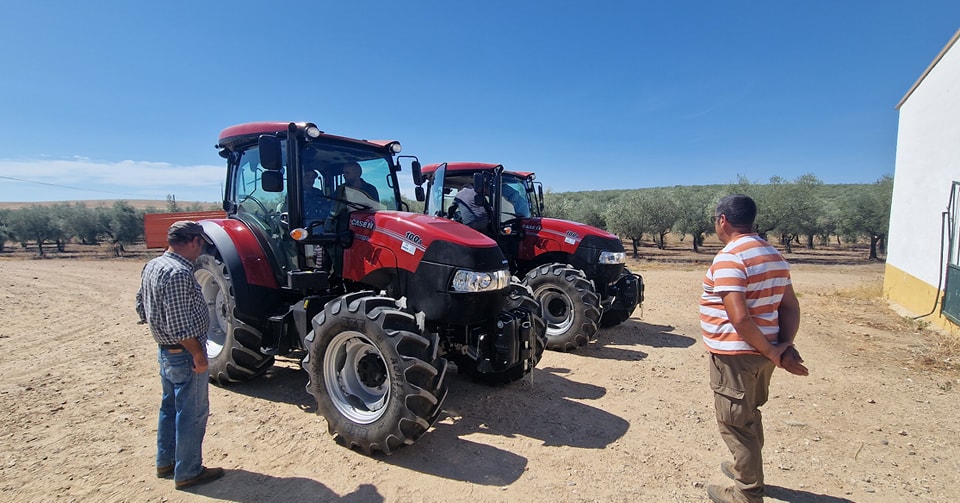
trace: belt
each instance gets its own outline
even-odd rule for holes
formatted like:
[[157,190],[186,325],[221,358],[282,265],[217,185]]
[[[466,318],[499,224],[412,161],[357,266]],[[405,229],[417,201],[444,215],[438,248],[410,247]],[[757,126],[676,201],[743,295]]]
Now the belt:
[[185,347],[180,344],[159,344],[159,347],[162,349],[172,350],[177,349],[186,349]]

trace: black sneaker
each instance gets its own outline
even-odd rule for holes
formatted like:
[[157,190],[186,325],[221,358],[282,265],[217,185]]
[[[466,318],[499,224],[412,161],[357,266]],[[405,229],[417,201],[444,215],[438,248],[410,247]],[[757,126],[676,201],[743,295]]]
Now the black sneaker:
[[212,468],[202,467],[201,473],[194,477],[186,480],[174,482],[177,490],[193,486],[206,483],[223,477],[225,471],[221,468]]

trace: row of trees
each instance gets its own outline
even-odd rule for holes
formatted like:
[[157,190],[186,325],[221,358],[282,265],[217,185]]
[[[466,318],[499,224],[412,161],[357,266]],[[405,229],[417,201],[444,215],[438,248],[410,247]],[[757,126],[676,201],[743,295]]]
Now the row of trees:
[[607,230],[631,241],[636,256],[639,243],[647,236],[659,247],[664,248],[666,235],[673,233],[681,240],[690,235],[694,252],[714,230],[713,220],[715,205],[722,196],[734,193],[743,193],[753,198],[758,204],[757,232],[769,240],[780,243],[789,253],[797,243],[809,248],[830,243],[832,239],[854,242],[864,239],[870,242],[870,258],[875,260],[884,249],[890,216],[893,182],[892,176],[886,176],[871,184],[826,185],[814,175],[808,174],[791,181],[776,176],[766,184],[753,183],[741,176],[736,184],[708,186],[679,186],[668,188],[545,194],[545,203],[548,216],[582,222]]
[[172,195],[167,197],[166,208],[137,209],[125,201],[117,201],[109,208],[103,207],[89,208],[83,203],[57,203],[50,205],[33,205],[14,210],[0,210],[0,251],[4,251],[6,242],[19,242],[23,247],[29,242],[36,242],[40,256],[46,255],[45,246],[55,246],[58,251],[63,252],[66,245],[71,242],[89,245],[111,243],[118,257],[123,254],[125,245],[131,245],[143,239],[143,213],[209,210],[197,203],[188,206],[180,206]]
[[[635,256],[642,241],[648,237],[660,248],[664,248],[667,235],[672,233],[682,241],[689,236],[695,252],[714,231],[713,218],[715,205],[722,195],[741,192],[750,196],[758,203],[757,231],[766,238],[776,240],[790,252],[793,246],[802,245],[811,248],[829,243],[833,239],[854,242],[864,238],[870,242],[870,258],[875,260],[884,248],[890,213],[893,180],[889,175],[872,184],[826,185],[815,176],[807,174],[789,182],[776,176],[766,184],[753,183],[742,177],[735,184],[707,186],[680,186],[665,188],[557,193],[547,191],[545,198],[547,216],[577,221],[608,230],[630,241]],[[167,197],[166,207],[138,210],[125,201],[116,201],[111,208],[89,208],[82,203],[29,206],[16,210],[0,210],[0,252],[4,249],[4,242],[37,243],[40,255],[44,255],[44,246],[52,244],[61,252],[67,243],[96,244],[107,242],[113,244],[118,255],[123,254],[124,246],[136,243],[143,239],[143,213],[216,210],[216,205],[204,207],[197,203],[187,206],[178,205],[173,195]],[[414,211],[417,203],[408,201]]]

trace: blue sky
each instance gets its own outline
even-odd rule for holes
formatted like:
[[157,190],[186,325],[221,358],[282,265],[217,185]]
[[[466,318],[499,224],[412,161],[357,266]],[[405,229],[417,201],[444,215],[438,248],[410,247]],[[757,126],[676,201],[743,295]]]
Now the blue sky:
[[225,168],[213,147],[222,128],[238,123],[265,120],[314,122],[329,133],[368,139],[395,139],[423,162],[464,161],[499,162],[512,169],[536,171],[544,186],[557,192],[728,183],[741,175],[760,183],[776,175],[791,179],[810,172],[828,183],[868,183],[894,171],[898,115],[895,106],[960,26],[960,1],[693,1],[380,1],[318,2],[182,1],[146,2],[107,0],[84,2],[34,0],[3,3],[0,12],[0,201],[45,201],[103,199],[219,200]]

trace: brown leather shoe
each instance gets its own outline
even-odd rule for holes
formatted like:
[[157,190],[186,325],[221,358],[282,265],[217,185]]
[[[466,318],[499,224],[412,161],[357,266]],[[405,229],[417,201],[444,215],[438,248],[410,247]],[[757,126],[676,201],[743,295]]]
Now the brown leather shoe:
[[[714,503],[752,503],[749,499],[734,487],[730,486],[723,487],[718,485],[707,485],[707,494]],[[762,501],[762,498],[756,501]]]
[[158,478],[167,478],[173,475],[174,473],[175,464],[171,464],[166,466],[158,466],[156,469],[156,473]]
[[195,477],[181,481],[174,482],[177,490],[197,485],[206,483],[223,477],[225,471],[221,468],[212,468],[202,467],[201,472]]
[[723,461],[720,466],[721,471],[724,475],[730,479],[735,480],[734,470],[734,466],[732,462],[728,461]]

